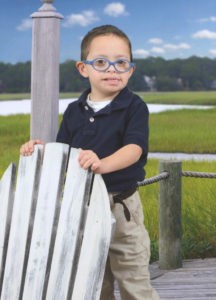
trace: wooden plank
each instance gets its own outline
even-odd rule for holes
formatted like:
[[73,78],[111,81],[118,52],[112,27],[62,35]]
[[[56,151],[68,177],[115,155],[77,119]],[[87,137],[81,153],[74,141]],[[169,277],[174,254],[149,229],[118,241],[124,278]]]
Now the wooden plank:
[[[55,233],[52,232],[58,221],[58,217],[60,205],[60,201],[62,192],[67,161],[69,146],[65,144],[55,143],[46,144],[40,183],[33,231],[28,263],[22,300],[35,300],[42,299],[48,261],[50,260],[49,253],[51,256],[55,237]],[[10,299],[16,299],[15,297]]]
[[62,300],[66,299],[71,288],[70,283],[72,270],[75,263],[74,259],[76,255],[76,247],[84,202],[84,196],[87,177],[87,171],[80,168],[78,161],[78,149],[71,148],[67,174],[64,192],[57,233],[51,269],[46,298],[51,299]]
[[[216,300],[216,258],[208,258],[206,259],[192,259],[183,261],[183,268],[178,269],[174,270],[160,270],[158,262],[154,263],[150,265],[151,282],[152,284],[159,294],[161,300]],[[115,285],[115,296],[116,300],[121,300],[119,290],[117,285]]]
[[112,228],[112,221],[109,198],[105,185],[100,175],[96,174],[94,180],[93,186],[86,222],[83,238],[82,246],[77,269],[76,276],[71,299],[76,300],[92,299],[96,300],[100,298],[100,294],[109,247],[110,243]]
[[0,213],[0,291],[2,285],[3,275],[5,264],[6,255],[7,251],[9,234],[10,230],[11,219],[13,206],[14,196],[14,192],[15,178],[16,168],[14,164],[10,164],[10,165],[3,175],[0,182],[0,208],[1,206]]
[[34,155],[27,157],[20,157],[18,172],[16,189],[14,201],[11,225],[5,269],[1,298],[2,300],[7,299],[18,299],[20,290],[22,277],[24,272],[25,255],[27,255],[26,248],[27,240],[30,236],[29,225],[32,220],[32,210],[34,206],[35,196],[37,189],[37,182],[39,175],[39,169],[41,158],[41,150],[38,146],[35,150]]
[[[183,268],[168,271],[166,270],[163,275],[153,280],[152,279],[152,284],[158,292],[160,296],[161,300],[177,299],[188,300],[201,300],[216,299],[216,258],[211,258],[209,259],[201,259],[187,260],[183,261]],[[150,269],[154,274],[157,264],[154,264],[154,267],[150,266]]]

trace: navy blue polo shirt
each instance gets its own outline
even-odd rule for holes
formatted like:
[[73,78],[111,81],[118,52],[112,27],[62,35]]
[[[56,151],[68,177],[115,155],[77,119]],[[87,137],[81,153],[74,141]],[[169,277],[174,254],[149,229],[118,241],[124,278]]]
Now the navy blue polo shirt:
[[103,158],[112,154],[122,147],[128,144],[138,144],[143,150],[142,155],[138,162],[124,169],[106,174],[102,175],[106,185],[108,192],[122,192],[130,189],[136,186],[137,181],[142,181],[145,176],[144,165],[146,164],[148,148],[148,118],[149,112],[146,104],[140,97],[132,92],[128,88],[124,88],[107,106],[97,112],[93,111],[86,102],[87,96],[90,92],[90,89],[85,91],[78,100],[69,104],[64,114],[63,119],[57,137],[57,142],[69,144],[71,147],[92,150],[97,154],[99,158]]

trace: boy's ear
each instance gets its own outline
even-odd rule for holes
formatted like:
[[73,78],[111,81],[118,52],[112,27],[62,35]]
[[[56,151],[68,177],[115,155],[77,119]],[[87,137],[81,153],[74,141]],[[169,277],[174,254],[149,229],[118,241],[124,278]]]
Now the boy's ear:
[[81,61],[77,61],[76,63],[76,67],[79,72],[81,75],[82,76],[86,78],[88,78],[88,73],[86,69],[86,65]]
[[134,72],[136,67],[134,66],[129,70],[130,74],[130,78],[132,76]]

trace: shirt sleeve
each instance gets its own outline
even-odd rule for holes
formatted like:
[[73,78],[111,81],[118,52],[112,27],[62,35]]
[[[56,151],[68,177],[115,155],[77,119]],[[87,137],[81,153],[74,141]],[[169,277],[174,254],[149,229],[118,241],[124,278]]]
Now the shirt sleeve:
[[62,121],[60,125],[60,127],[57,134],[56,141],[56,142],[69,144],[70,140],[70,135],[67,124],[68,120],[69,108],[70,110],[69,105],[64,113]]
[[136,144],[140,146],[143,150],[143,154],[147,155],[148,151],[149,128],[149,112],[146,104],[142,99],[138,98],[138,101],[133,101],[136,103],[132,103],[129,108],[128,117],[123,143],[125,144],[123,145],[132,144]]

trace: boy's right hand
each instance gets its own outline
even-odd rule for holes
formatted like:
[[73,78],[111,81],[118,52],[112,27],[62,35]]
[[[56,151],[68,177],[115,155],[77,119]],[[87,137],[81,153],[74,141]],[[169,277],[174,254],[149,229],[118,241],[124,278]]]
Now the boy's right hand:
[[20,154],[24,156],[28,156],[33,154],[32,153],[34,152],[34,145],[39,144],[44,145],[44,142],[38,139],[36,140],[31,140],[27,142],[20,147]]

